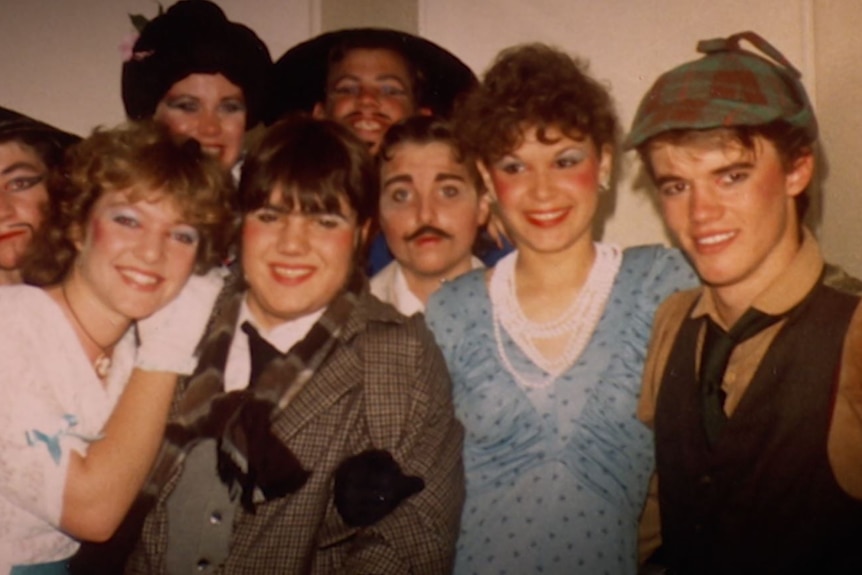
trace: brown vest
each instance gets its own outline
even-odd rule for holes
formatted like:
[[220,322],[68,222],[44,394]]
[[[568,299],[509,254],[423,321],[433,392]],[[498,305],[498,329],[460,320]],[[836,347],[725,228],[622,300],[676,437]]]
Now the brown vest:
[[712,450],[708,447],[702,421],[701,400],[695,371],[697,338],[703,320],[687,318],[681,326],[669,358],[658,397],[655,418],[656,444],[663,545],[667,561],[676,573],[862,573],[862,503],[850,498],[836,483],[827,455],[827,442],[845,334],[859,299],[818,284],[807,299],[791,313],[758,368],[749,387]]

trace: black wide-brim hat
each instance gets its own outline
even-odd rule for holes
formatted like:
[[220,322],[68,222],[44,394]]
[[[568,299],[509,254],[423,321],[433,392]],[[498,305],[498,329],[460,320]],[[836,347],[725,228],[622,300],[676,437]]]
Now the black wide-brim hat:
[[272,63],[267,47],[249,27],[228,20],[221,8],[207,0],[181,0],[148,23],[133,46],[131,58],[124,63],[122,73],[122,96],[127,116],[135,121],[152,117],[158,104],[173,84],[194,73],[214,74],[219,73],[243,90],[247,108],[246,128],[251,129],[260,118]]
[[80,141],[80,137],[74,134],[69,133],[10,109],[0,106],[0,142],[20,139],[26,143],[47,142],[58,150],[64,149],[68,146]]
[[325,102],[328,65],[332,49],[341,46],[360,49],[389,49],[397,52],[421,72],[423,83],[419,95],[418,107],[427,107],[436,115],[449,117],[458,98],[476,85],[478,81],[471,69],[452,53],[431,41],[399,30],[380,28],[352,28],[325,33],[292,47],[280,57],[274,65],[272,82],[264,121],[270,123],[290,112],[311,111],[316,103]]

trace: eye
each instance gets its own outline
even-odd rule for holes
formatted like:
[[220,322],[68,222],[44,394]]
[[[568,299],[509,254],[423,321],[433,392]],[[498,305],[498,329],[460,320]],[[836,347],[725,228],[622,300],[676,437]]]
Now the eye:
[[31,176],[21,176],[14,178],[7,182],[5,186],[4,185],[5,190],[14,192],[27,190],[34,187],[44,181],[46,175],[42,174]]
[[232,98],[223,101],[220,103],[220,107],[223,112],[229,114],[242,113],[246,113],[246,107],[245,102],[239,99]]
[[139,220],[136,215],[130,213],[124,212],[115,214],[112,218],[112,221],[122,226],[130,228],[139,228],[141,225]]
[[661,195],[669,197],[678,195],[686,191],[688,187],[686,183],[682,181],[673,181],[664,184],[660,186],[659,191]]
[[279,219],[279,215],[276,211],[269,208],[260,208],[255,214],[256,219],[263,223],[273,223]]
[[171,236],[177,242],[188,245],[196,245],[199,240],[199,232],[193,227],[184,226],[173,230],[172,229]]
[[513,158],[504,158],[495,164],[495,168],[499,171],[501,171],[506,174],[513,175],[524,171],[526,166],[520,161]]
[[381,95],[395,97],[406,96],[407,92],[401,85],[397,84],[385,84],[380,87],[380,91]]
[[337,95],[344,96],[354,96],[358,95],[360,91],[360,86],[356,83],[349,83],[348,82],[336,84],[331,91]]
[[447,185],[440,188],[441,195],[446,198],[455,198],[460,195],[461,191],[457,186],[451,185]]
[[743,182],[748,179],[749,175],[748,171],[742,170],[733,170],[735,171],[730,171],[722,175],[721,182],[726,185],[730,185],[737,184]]
[[323,213],[325,214],[318,214],[313,217],[316,224],[325,229],[335,229],[342,225],[345,220],[341,215]]
[[569,152],[556,158],[555,163],[557,167],[562,168],[568,168],[576,166],[582,162],[584,158],[581,154]]
[[167,106],[172,109],[179,110],[186,113],[193,113],[197,112],[199,108],[199,104],[196,99],[183,97],[168,101]]
[[390,199],[397,203],[404,203],[410,200],[411,194],[409,190],[402,187],[392,189],[389,195]]

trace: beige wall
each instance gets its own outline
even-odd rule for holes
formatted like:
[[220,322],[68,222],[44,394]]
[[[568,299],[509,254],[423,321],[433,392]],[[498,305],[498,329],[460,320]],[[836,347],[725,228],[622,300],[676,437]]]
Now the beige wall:
[[[862,227],[856,224],[862,198],[854,189],[862,182],[862,137],[862,109],[854,100],[862,85],[862,70],[854,60],[862,51],[862,2],[851,0],[499,0],[472,2],[457,0],[216,0],[231,18],[255,28],[276,58],[289,46],[320,31],[352,25],[383,25],[416,31],[458,53],[477,73],[483,71],[501,48],[525,41],[544,41],[589,58],[594,75],[610,83],[625,127],[629,124],[640,96],[662,70],[695,57],[696,41],[752,28],[764,35],[800,68],[820,114],[824,148],[830,167],[825,181],[821,232],[827,256],[862,277]],[[96,124],[113,124],[123,118],[119,89],[120,57],[117,46],[130,29],[127,12],[154,14],[157,8],[154,0],[3,0],[3,16],[0,20],[0,102],[82,134]],[[667,240],[648,193],[634,183],[639,165],[631,156],[624,158],[624,173],[605,230],[605,239],[627,245]]]

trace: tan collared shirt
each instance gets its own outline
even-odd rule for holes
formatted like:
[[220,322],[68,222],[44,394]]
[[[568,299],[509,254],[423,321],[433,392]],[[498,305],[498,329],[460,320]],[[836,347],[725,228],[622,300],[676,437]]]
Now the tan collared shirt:
[[[854,498],[862,501],[862,305],[856,309],[845,337],[837,393],[827,446],[829,460],[838,485]],[[656,315],[644,371],[642,392],[638,408],[638,418],[649,426],[653,426],[657,399],[665,367],[681,324],[687,316],[697,318],[707,315],[724,328],[728,327],[719,318],[711,290],[706,287],[675,294],[663,303]],[[817,240],[805,229],[803,242],[795,258],[774,283],[755,299],[751,306],[769,314],[778,315],[786,312],[804,298],[819,280],[824,263]],[[724,408],[727,415],[731,416],[748,388],[756,369],[785,322],[781,321],[736,346],[731,355],[722,385],[727,396]],[[640,554],[643,561],[660,543],[660,531],[657,476],[654,475],[641,521]],[[702,331],[698,338],[698,357],[703,338]]]

